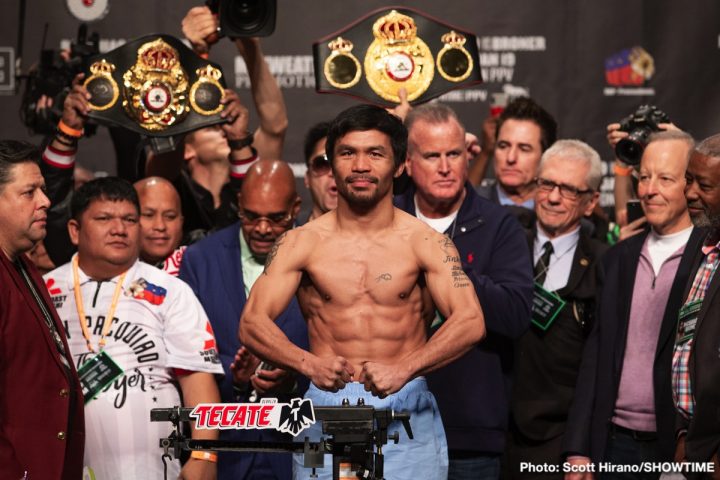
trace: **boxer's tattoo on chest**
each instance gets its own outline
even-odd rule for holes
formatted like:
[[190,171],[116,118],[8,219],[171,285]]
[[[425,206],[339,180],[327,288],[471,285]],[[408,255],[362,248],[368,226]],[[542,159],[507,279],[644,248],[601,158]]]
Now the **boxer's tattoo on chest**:
[[377,283],[388,281],[392,280],[392,275],[389,273],[384,273],[380,275],[375,279]]

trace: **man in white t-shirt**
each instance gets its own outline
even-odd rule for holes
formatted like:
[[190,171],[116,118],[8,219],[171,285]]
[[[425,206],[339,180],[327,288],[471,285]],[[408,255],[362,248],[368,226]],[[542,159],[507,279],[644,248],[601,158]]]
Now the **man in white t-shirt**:
[[[529,326],[532,295],[532,263],[525,233],[507,209],[478,195],[468,181],[468,152],[465,141],[465,129],[454,111],[443,104],[431,103],[415,108],[408,113],[404,123],[408,129],[408,151],[405,168],[413,183],[403,194],[395,197],[396,206],[416,216],[435,230],[451,238],[458,250],[463,272],[467,275],[480,302],[486,321],[487,339],[453,362],[427,376],[428,385],[437,399],[447,437],[449,456],[448,479],[500,479],[500,457],[505,448],[509,402],[507,386],[511,383],[513,342],[523,334]],[[436,314],[433,331],[445,320]]]
[[[675,437],[675,416],[671,388],[671,370],[674,336],[684,289],[690,273],[694,254],[702,245],[703,234],[692,226],[684,193],[686,166],[695,141],[688,134],[678,131],[664,131],[651,135],[640,162],[638,193],[649,229],[618,243],[604,255],[601,267],[604,278],[603,287],[598,294],[598,308],[593,330],[586,344],[564,440],[564,450],[577,473],[566,473],[566,480],[592,479],[593,475],[586,466],[592,461],[626,465],[639,465],[645,462],[667,462],[673,460]],[[633,478],[657,478],[659,474],[651,473]]]
[[[122,179],[109,177],[88,182],[74,194],[71,205],[71,219],[68,224],[71,241],[78,247],[78,253],[68,263],[45,275],[46,284],[66,330],[73,360],[80,371],[91,361],[110,370],[115,363],[123,372],[107,385],[96,385],[97,391],[88,393],[89,376],[84,377],[86,429],[85,474],[98,479],[136,479],[163,478],[162,452],[157,441],[171,432],[170,424],[149,422],[150,409],[180,405],[179,385],[185,406],[220,400],[213,374],[222,374],[211,328],[205,313],[189,287],[183,282],[154,267],[139,261],[139,204],[137,195],[131,184]],[[215,478],[214,454],[195,451],[181,471],[179,460],[170,461],[167,478],[200,479]],[[192,437],[199,439],[216,439],[217,431],[193,430]]]

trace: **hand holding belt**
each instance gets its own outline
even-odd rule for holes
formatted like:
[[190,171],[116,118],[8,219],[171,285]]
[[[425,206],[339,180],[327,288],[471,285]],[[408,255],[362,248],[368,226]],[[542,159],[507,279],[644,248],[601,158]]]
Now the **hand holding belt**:
[[91,94],[89,117],[102,124],[120,126],[146,136],[173,136],[227,121],[220,116],[224,106],[221,102],[225,86],[222,71],[219,65],[203,59],[194,53],[177,38],[167,35],[148,35],[129,42],[122,46],[107,53],[92,57],[87,62],[85,86]]

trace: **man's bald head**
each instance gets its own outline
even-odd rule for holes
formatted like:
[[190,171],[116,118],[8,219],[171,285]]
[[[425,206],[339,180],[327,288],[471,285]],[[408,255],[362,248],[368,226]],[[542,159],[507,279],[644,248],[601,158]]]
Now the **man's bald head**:
[[286,162],[275,160],[267,160],[261,159],[251,166],[245,176],[238,198],[239,214],[242,224],[243,236],[254,257],[260,262],[264,262],[266,257],[277,237],[292,227],[300,208],[300,198],[297,194],[293,172]]
[[173,198],[177,203],[179,209],[180,205],[180,198],[178,192],[170,181],[161,177],[154,176],[141,179],[134,183],[134,187],[142,203],[142,197],[145,195],[150,195],[154,196],[159,195],[166,195]]
[[246,195],[250,192],[257,190],[262,190],[270,192],[274,195],[294,198],[296,194],[295,178],[292,170],[286,162],[279,160],[272,160],[260,159],[249,168],[244,178],[240,192],[240,196]]
[[143,261],[153,264],[165,260],[180,244],[182,237],[183,218],[181,211],[181,202],[177,190],[168,180],[158,177],[149,177],[137,181],[134,186],[138,194],[140,203],[141,251],[140,255]]

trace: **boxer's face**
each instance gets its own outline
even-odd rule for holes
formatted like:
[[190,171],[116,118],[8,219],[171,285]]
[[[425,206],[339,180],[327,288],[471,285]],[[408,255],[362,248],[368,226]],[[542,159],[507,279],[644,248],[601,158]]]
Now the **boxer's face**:
[[349,205],[364,208],[375,206],[383,197],[392,194],[393,178],[402,172],[402,166],[396,169],[391,142],[389,136],[378,130],[368,130],[364,131],[350,131],[336,141],[334,148],[333,171],[339,194]]

